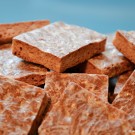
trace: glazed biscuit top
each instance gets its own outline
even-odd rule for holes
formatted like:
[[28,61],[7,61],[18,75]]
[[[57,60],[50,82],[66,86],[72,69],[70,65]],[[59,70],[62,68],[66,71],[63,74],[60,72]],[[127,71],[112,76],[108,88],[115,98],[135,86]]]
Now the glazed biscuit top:
[[35,30],[21,34],[15,37],[14,36],[14,40],[19,40],[37,48],[44,52],[46,52],[54,55],[60,58],[70,53],[71,52],[78,50],[78,49],[91,43],[99,42],[105,39],[105,36],[94,31],[86,28],[72,25],[65,24],[61,22],[56,22],[51,24]]
[[119,33],[121,33],[127,40],[135,45],[135,31],[119,31]]
[[104,75],[88,74],[81,74],[77,73],[67,74],[61,73],[61,74],[53,72],[48,72],[47,74],[46,72],[45,89],[45,90],[47,93],[51,98],[51,103],[53,104],[57,102],[63,92],[65,87],[67,86],[70,81],[71,83],[71,81],[76,83],[83,87],[92,92],[96,95],[100,97],[102,100],[106,102],[108,99],[107,100],[108,92],[108,76]]
[[45,75],[47,71],[47,69],[42,66],[35,64],[29,63],[13,55],[11,49],[11,44],[5,44],[0,46],[0,75],[3,75],[15,78],[19,78],[25,76],[35,74]]
[[72,82],[71,81],[65,89],[61,97],[58,102],[54,105],[51,111],[46,117],[39,129],[39,134],[42,135],[57,135],[61,134],[68,135],[85,135],[90,134],[88,135],[105,134],[111,134],[111,132],[119,134],[128,134],[128,130],[132,129],[131,128],[128,122],[125,122],[126,118],[126,114],[107,103],[105,103],[99,98],[89,91]]
[[44,92],[41,88],[35,87],[31,85],[8,78],[5,77],[0,75],[0,134],[2,133],[6,135],[6,134],[15,135],[23,135],[27,134],[30,129],[33,122],[36,117],[37,114],[41,104],[42,100],[43,99],[45,95],[45,90]]

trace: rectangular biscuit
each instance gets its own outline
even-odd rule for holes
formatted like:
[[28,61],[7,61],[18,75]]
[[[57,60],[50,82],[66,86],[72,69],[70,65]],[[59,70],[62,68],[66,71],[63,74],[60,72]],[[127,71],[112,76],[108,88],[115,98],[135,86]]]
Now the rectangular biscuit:
[[0,75],[0,135],[34,135],[37,131],[38,127],[43,119],[44,114],[46,113],[46,109],[48,102],[48,98],[43,89],[18,81],[15,80],[10,78],[5,77]]
[[38,21],[22,22],[15,23],[5,24],[0,24],[0,44],[11,43],[12,41],[12,39],[13,37],[25,32],[33,30],[37,28],[39,28],[49,24],[50,23],[49,20],[40,20]]
[[114,41],[113,42],[116,48],[127,58],[132,62],[135,64],[135,31],[128,31],[130,32],[122,31],[117,31],[115,37]]
[[103,135],[110,134],[120,135],[124,134],[128,135],[130,134],[129,132],[132,128],[130,124],[127,120],[127,116],[123,111],[119,110],[111,105],[102,101],[102,100],[95,95],[91,92],[87,90],[72,82],[70,82],[67,87],[64,91],[61,97],[58,102],[54,105],[51,111],[49,112],[39,128],[38,133],[39,131],[39,135],[57,135],[61,134],[66,135],[96,135],[100,134]]
[[128,114],[128,118],[132,124],[132,125],[135,131],[135,69],[128,79],[122,88],[122,89],[118,95],[116,97],[112,104],[119,109],[123,110],[124,111]]
[[85,64],[81,65],[80,64],[80,68],[82,68],[83,72],[91,74],[104,74],[109,76],[109,78],[116,76],[126,71],[133,69],[133,64],[120,53],[111,42],[107,42],[105,51],[101,53],[101,54],[94,57],[88,60]]
[[95,94],[100,98],[106,102],[108,101],[108,77],[105,75],[83,74],[78,73],[70,74],[60,73],[52,72],[48,72],[46,75],[45,86],[45,90],[47,93],[51,98],[52,104],[55,104],[58,100],[63,92],[65,88],[68,84],[70,82],[74,82],[83,87],[89,90]]
[[105,36],[94,31],[89,29],[77,26],[65,24],[61,22],[56,22],[54,23],[46,26],[39,29],[34,30],[14,37],[13,42],[13,46],[12,48],[13,54],[24,59],[24,60],[43,65],[48,68],[55,71],[60,72],[62,72],[69,68],[74,66],[78,64],[103,51],[104,51],[105,46],[106,38]]
[[28,83],[32,85],[36,85],[37,86],[41,85],[45,83],[45,78],[47,70],[46,68],[40,65],[35,64],[27,62],[13,55],[11,49],[11,44],[5,44],[0,46],[0,75],[2,75],[14,78],[14,79]]

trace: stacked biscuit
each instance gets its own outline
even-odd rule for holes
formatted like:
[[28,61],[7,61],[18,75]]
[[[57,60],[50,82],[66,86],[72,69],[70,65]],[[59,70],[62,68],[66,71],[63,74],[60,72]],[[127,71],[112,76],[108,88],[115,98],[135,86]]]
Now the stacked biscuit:
[[[0,24],[0,104],[0,135],[11,135],[9,134],[23,135],[28,134],[33,135],[37,134],[42,135],[57,135],[61,134],[68,135],[84,135],[88,134],[92,135],[103,134],[127,135],[134,134],[135,126],[135,70],[134,72],[135,56],[134,54],[135,50],[135,32],[118,31],[114,38],[112,35],[106,36],[95,31],[82,27],[67,24],[60,22],[51,23],[47,20],[42,21],[24,22],[12,24]],[[109,83],[114,77],[118,79],[112,91]],[[113,103],[108,103],[109,99]]]

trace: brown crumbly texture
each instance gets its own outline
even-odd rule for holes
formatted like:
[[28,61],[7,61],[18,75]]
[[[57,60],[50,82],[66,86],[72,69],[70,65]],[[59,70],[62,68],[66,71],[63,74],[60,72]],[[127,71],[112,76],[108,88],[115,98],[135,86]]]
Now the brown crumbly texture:
[[0,24],[0,44],[11,43],[12,41],[12,39],[13,37],[25,32],[33,30],[37,28],[39,28],[49,24],[50,22],[47,20],[43,20],[39,21],[34,21],[26,22],[22,22],[7,24]]
[[81,65],[86,67],[81,67],[81,66],[80,64],[80,68],[83,68],[84,71],[82,72],[93,74],[104,74],[109,76],[109,78],[116,76],[126,71],[133,69],[133,64],[127,59],[118,51],[117,50],[113,45],[110,41],[110,43],[107,43],[105,52],[103,52],[103,53],[88,60],[85,64],[86,65]]
[[52,72],[46,74],[45,89],[45,90],[47,93],[51,98],[52,105],[53,104],[55,104],[59,99],[65,88],[68,84],[70,82],[74,82],[83,87],[84,88],[85,88],[97,95],[100,98],[106,102],[108,101],[108,77],[104,75],[96,75],[75,73],[73,74],[68,74]]
[[0,75],[2,75],[14,78],[14,79],[28,83],[32,85],[36,85],[37,86],[41,85],[45,83],[45,78],[47,70],[46,68],[40,65],[35,64],[27,62],[13,55],[11,49],[11,44],[5,44],[0,46]]
[[44,90],[40,88],[21,82],[14,80],[10,78],[5,77],[0,75],[0,135],[32,135],[36,132],[37,132],[38,127],[40,124],[42,120],[45,113],[45,110],[48,103],[48,99],[46,95]]
[[123,31],[117,31],[115,37],[114,41],[113,42],[117,49],[127,58],[132,62],[135,64],[135,31],[131,31],[127,32]]
[[12,48],[13,54],[18,56],[27,61],[29,61],[35,63],[40,64],[48,68],[57,72],[62,72],[69,68],[74,66],[88,59],[96,54],[97,54],[104,51],[105,47],[106,37],[103,35],[89,29],[77,26],[65,24],[61,22],[57,22],[46,26],[39,29],[34,30],[30,32],[25,33],[15,37],[13,40],[13,46]]
[[129,76],[131,75],[133,71],[128,71],[128,72],[121,74],[118,78],[114,91],[114,96],[117,96],[122,89],[122,88],[127,80],[128,80]]
[[119,109],[123,110],[124,111],[128,114],[128,118],[131,122],[134,129],[135,131],[135,71],[133,71],[133,72],[130,76],[128,80],[126,82],[122,89],[113,102],[113,105]]
[[113,133],[113,135],[130,135],[129,130],[133,129],[132,128],[130,124],[127,120],[126,118],[127,118],[126,114],[122,111],[121,111],[109,104],[104,102],[99,98],[89,91],[83,88],[76,84],[71,82],[67,87],[63,93],[59,101],[58,101],[44,120],[42,124],[39,128],[39,135],[57,135],[61,134],[66,135],[98,135],[96,134],[104,135],[108,134],[108,135]]

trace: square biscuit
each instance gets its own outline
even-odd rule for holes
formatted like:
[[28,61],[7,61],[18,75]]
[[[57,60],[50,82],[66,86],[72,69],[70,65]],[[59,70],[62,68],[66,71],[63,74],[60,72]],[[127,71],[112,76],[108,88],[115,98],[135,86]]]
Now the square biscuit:
[[27,61],[35,63],[40,64],[50,69],[58,72],[62,72],[69,68],[74,66],[78,64],[103,51],[104,51],[105,47],[106,38],[105,36],[94,31],[89,29],[77,26],[65,24],[61,22],[56,22],[41,28],[28,32],[19,35],[15,37],[14,36],[12,50],[14,55],[18,56]]

